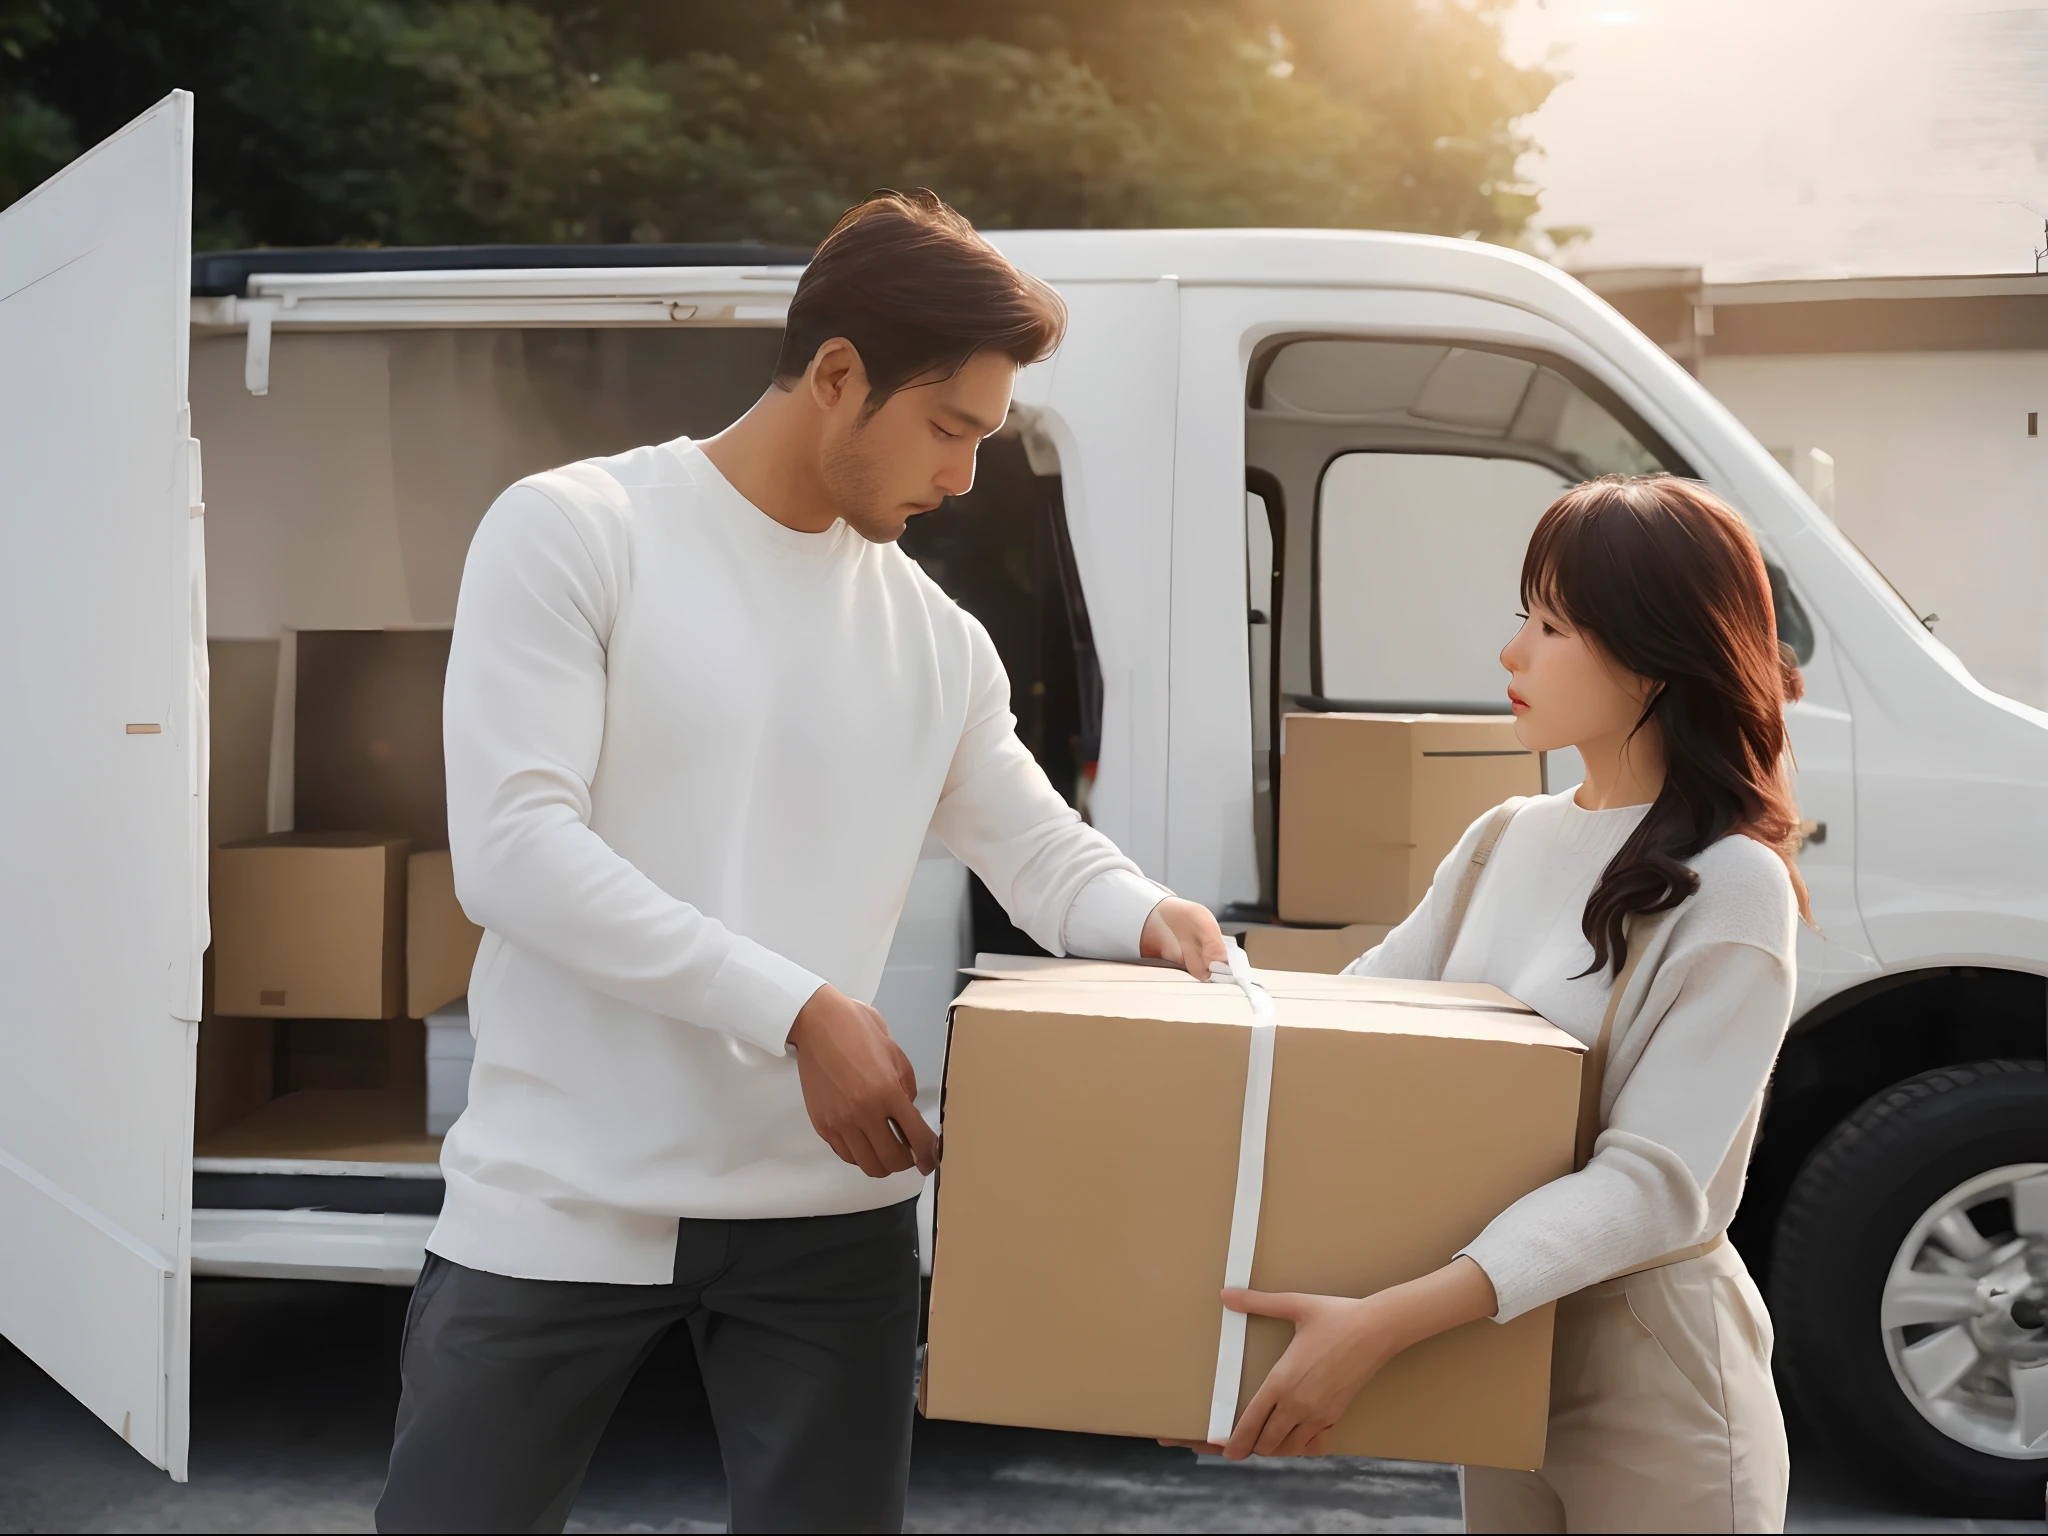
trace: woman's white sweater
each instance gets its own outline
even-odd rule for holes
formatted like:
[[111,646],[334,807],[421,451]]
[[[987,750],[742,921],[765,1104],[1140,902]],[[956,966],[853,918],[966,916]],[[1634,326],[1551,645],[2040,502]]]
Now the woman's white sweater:
[[[1730,835],[1691,860],[1700,888],[1666,919],[1673,926],[1630,1033],[1648,1043],[1613,1058],[1605,1097],[1611,1105],[1589,1166],[1533,1191],[1496,1218],[1462,1251],[1483,1267],[1496,1288],[1499,1322],[1725,1230],[1739,1203],[1767,1080],[1789,1021],[1795,982],[1796,903],[1785,868],[1775,852],[1750,838]],[[1470,907],[1440,979],[1494,984],[1589,1045],[1598,1033],[1612,987],[1612,970],[1581,976],[1593,959],[1581,927],[1586,898],[1647,807],[1584,811],[1570,791],[1529,801],[1510,823],[1476,884]],[[1348,969],[1354,974],[1431,980],[1451,888],[1472,854],[1482,817],[1440,866],[1432,889],[1410,917]]]

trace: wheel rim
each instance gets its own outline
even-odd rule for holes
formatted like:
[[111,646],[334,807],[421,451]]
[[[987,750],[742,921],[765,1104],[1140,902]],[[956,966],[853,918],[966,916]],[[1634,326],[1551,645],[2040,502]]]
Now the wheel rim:
[[1886,1353],[1901,1390],[1926,1419],[1950,1438],[1986,1454],[2014,1460],[2048,1460],[2048,1268],[2048,1163],[2026,1163],[1994,1168],[1959,1185],[1933,1204],[1906,1235],[1886,1278],[1881,1307],[1881,1327]]

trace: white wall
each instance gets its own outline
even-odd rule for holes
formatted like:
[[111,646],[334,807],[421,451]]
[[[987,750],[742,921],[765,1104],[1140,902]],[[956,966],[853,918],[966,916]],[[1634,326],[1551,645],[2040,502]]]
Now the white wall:
[[1682,264],[1705,267],[1710,282],[1822,275],[2024,272],[2039,241],[2048,192],[2042,86],[2048,7],[2040,0],[1513,0],[1505,16],[1509,57],[1559,68],[1563,80],[1541,107],[1516,125],[1538,146],[1520,169],[1542,192],[1542,226],[1589,225],[1592,237],[1571,258],[1586,265]]
[[1768,448],[1821,448],[1836,460],[1836,521],[1920,613],[1937,613],[1936,633],[1988,687],[2032,705],[2048,707],[2048,436],[2026,436],[2026,413],[2036,411],[2048,423],[2048,352],[1972,352],[1706,358],[1701,379]]

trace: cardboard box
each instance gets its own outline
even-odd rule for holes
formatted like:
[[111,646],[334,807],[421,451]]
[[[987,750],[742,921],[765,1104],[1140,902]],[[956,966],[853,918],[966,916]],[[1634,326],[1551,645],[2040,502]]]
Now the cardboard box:
[[1541,793],[1541,759],[1518,742],[1510,716],[1292,713],[1282,719],[1278,915],[1283,922],[1316,924],[1399,923],[1420,902],[1442,860],[1475,818],[1511,796]]
[[220,1015],[295,1018],[376,1019],[401,1017],[403,1002],[407,840],[374,833],[279,833],[220,846],[212,852],[211,910],[215,975],[215,1008]]
[[281,647],[277,640],[208,640],[208,734],[209,834],[216,846],[258,836],[268,831],[269,775],[274,732],[273,717]]
[[1258,969],[1334,975],[1382,941],[1391,930],[1392,924],[1353,924],[1340,927],[1296,927],[1252,923],[1238,935],[1252,965]]
[[444,849],[412,853],[407,864],[406,938],[407,1017],[423,1019],[450,1002],[465,996],[483,930],[467,918],[456,897],[450,853]]
[[[944,1094],[944,1157],[937,1196],[930,1326],[920,1403],[928,1417],[1138,1436],[1199,1439],[1206,1434],[1223,1316],[1220,1300],[1235,1197],[1253,1016],[1242,991],[1145,966],[992,959],[954,1004]],[[1359,1297],[1438,1268],[1516,1198],[1571,1169],[1582,1047],[1493,987],[1264,973],[1278,1016],[1253,1286]],[[1548,1407],[1552,1314],[1544,1307],[1504,1325],[1481,1319],[1400,1355],[1361,1393],[1329,1439],[1332,1452],[1525,1468],[1541,1464]],[[1252,1319],[1236,1396],[1240,1411],[1286,1345],[1288,1324]]]
[[446,781],[443,752],[442,701],[452,636],[449,630],[300,630],[295,635],[292,685],[291,820],[279,824],[305,831],[337,831],[374,826],[409,839],[417,850],[447,848]]
[[276,1090],[279,1094],[311,1090],[378,1090],[391,1086],[400,1044],[393,1037],[403,1021],[390,1019],[343,1019],[325,1017],[282,1020],[276,1024]]

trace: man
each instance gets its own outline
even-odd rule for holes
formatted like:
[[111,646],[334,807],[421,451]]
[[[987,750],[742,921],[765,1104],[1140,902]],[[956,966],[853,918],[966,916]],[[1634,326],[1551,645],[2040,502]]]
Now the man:
[[469,992],[477,1045],[469,1106],[443,1146],[447,1197],[407,1319],[397,1431],[379,1529],[560,1530],[608,1417],[638,1365],[674,1322],[689,1326],[709,1394],[738,1530],[899,1529],[907,1479],[918,1297],[915,1197],[939,1155],[907,1059],[869,1005],[927,829],[978,873],[1020,926],[1054,952],[1174,961],[1204,979],[1224,948],[1212,915],[1164,893],[1066,805],[1015,736],[1005,675],[987,634],[895,547],[908,519],[971,487],[977,445],[1004,423],[1017,370],[1053,351],[1066,317],[1052,290],[1014,269],[935,196],[880,195],[846,215],[799,281],[773,385],[739,421],[701,446],[682,439],[532,477],[500,496],[474,537],[461,589],[444,705],[451,851],[462,905],[486,929]]

